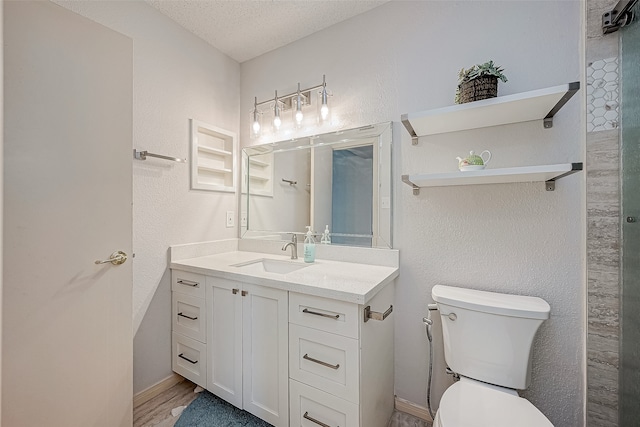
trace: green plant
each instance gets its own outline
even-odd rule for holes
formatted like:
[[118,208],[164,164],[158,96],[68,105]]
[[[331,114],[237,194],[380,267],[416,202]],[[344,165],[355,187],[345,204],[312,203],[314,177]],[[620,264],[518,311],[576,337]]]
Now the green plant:
[[493,61],[491,60],[483,64],[477,64],[466,70],[463,67],[458,74],[458,87],[456,93],[455,102],[459,104],[460,98],[460,90],[462,84],[476,79],[482,77],[489,76],[493,76],[504,82],[508,81],[506,76],[503,73],[504,69],[502,67],[495,65]]

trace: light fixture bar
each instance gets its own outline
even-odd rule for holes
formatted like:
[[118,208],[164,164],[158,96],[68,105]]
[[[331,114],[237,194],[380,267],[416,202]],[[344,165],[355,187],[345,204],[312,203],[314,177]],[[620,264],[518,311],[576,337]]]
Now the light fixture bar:
[[[286,95],[277,97],[279,101],[286,106],[290,108],[294,104],[293,99],[297,97],[298,91],[296,91]],[[304,89],[301,89],[300,92],[303,98],[310,99],[311,92],[314,90],[320,89],[326,86],[326,84],[321,84],[319,85]],[[272,98],[267,100],[255,103],[255,106],[261,106],[269,103],[275,100]]]

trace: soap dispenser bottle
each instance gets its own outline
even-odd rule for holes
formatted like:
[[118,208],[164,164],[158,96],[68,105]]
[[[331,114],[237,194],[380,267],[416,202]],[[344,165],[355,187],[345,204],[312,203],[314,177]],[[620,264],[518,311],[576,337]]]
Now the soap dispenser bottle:
[[314,262],[315,258],[315,241],[313,236],[313,232],[311,230],[311,226],[306,226],[307,230],[306,237],[304,241],[304,262],[310,263]]
[[331,244],[330,232],[327,224],[326,227],[322,235],[321,240],[321,244]]

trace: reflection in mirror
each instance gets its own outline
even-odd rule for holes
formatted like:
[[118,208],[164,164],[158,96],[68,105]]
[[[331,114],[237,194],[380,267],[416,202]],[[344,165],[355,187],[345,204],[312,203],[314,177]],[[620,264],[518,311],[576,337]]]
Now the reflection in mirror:
[[331,244],[338,245],[387,248],[392,248],[392,236],[391,179],[392,123],[385,123],[359,128],[244,148],[242,159],[242,238],[290,240],[290,233],[305,234],[305,226],[310,225],[316,234],[316,242],[320,244],[320,236],[328,225],[331,235]]

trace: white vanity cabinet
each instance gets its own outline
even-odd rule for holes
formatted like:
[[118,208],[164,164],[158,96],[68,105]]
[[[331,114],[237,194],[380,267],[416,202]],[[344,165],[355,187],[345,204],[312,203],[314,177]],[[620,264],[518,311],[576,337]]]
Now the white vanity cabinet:
[[380,315],[384,312],[389,313],[393,299],[393,285],[388,285],[382,290],[365,306],[331,299],[289,292],[290,427],[385,427],[393,411],[394,405],[393,344],[393,316],[381,320],[365,319],[366,306]]
[[289,274],[257,273],[253,270],[243,274],[238,273],[238,266],[258,257],[280,258],[260,253],[233,252],[172,262],[173,298],[173,370],[220,397],[277,427],[386,427],[394,408],[393,320],[392,307],[397,268],[322,260]]
[[207,389],[238,407],[251,413],[277,427],[288,427],[288,326],[287,295],[286,291],[213,277],[206,277],[207,325]]

